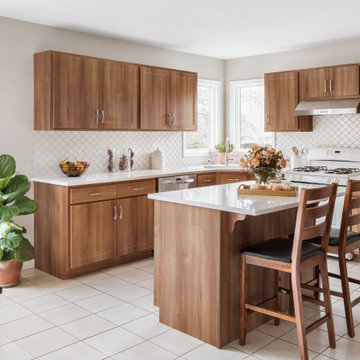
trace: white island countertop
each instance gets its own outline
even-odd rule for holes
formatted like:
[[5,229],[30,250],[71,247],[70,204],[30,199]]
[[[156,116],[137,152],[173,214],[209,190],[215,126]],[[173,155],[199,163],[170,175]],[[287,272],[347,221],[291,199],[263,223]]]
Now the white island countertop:
[[[293,208],[298,206],[299,201],[298,197],[269,196],[249,195],[238,195],[237,190],[240,183],[231,183],[233,184],[218,185],[196,188],[156,193],[147,195],[151,199],[198,207],[206,208],[247,215],[256,216]],[[299,188],[311,188],[323,186],[323,185],[300,184]],[[345,195],[345,187],[339,187],[337,196],[341,196]],[[245,182],[248,184],[255,182]]]
[[136,170],[128,172],[124,171],[111,173],[107,172],[103,173],[85,173],[79,177],[68,177],[59,171],[60,175],[57,177],[34,177],[30,180],[34,182],[46,183],[55,185],[66,186],[79,186],[96,184],[137,180],[149,179],[194,173],[203,173],[214,172],[219,170],[224,171],[245,171],[239,166],[230,166],[226,167],[221,165],[212,165],[208,167],[205,165],[196,165],[198,166],[177,167],[167,168],[163,170],[143,169],[145,170]]

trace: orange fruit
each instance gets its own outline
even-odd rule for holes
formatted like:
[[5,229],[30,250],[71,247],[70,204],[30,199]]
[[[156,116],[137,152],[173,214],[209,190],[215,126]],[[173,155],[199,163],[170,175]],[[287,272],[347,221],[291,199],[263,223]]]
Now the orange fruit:
[[68,164],[63,164],[65,165],[61,165],[63,166],[61,167],[63,172],[65,173],[69,172],[70,167],[69,166]]
[[83,167],[85,166],[80,163],[78,163],[76,167],[76,170],[80,172],[81,174],[83,172],[85,168]]

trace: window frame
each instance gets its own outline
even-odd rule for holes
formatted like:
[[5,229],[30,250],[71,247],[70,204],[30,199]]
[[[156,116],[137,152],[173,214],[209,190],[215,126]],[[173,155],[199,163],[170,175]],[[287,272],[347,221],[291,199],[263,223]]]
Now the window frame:
[[202,86],[211,87],[211,101],[211,107],[210,116],[211,132],[210,146],[206,149],[185,149],[185,143],[186,145],[185,139],[187,132],[182,132],[182,139],[183,157],[204,157],[209,155],[209,149],[213,152],[215,150],[215,146],[220,140],[222,132],[222,98],[221,94],[222,90],[222,84],[220,80],[198,79],[197,87]]
[[[241,88],[248,87],[257,86],[264,86],[264,78],[258,78],[254,79],[244,80],[229,81],[229,117],[228,134],[231,134],[232,136],[231,140],[235,147],[234,151],[242,153],[246,152],[250,149],[241,147],[241,121],[237,121],[240,117],[241,111],[240,106],[240,102],[236,99],[240,98],[240,94]],[[276,145],[276,133],[272,131],[272,146],[275,147]]]

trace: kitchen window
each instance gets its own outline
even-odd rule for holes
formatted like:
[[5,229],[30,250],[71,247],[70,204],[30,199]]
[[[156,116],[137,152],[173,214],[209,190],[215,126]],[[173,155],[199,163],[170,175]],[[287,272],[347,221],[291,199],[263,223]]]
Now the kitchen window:
[[235,146],[235,150],[242,151],[251,148],[255,145],[266,145],[275,146],[275,133],[265,132],[264,129],[264,79],[257,79],[256,80],[236,81],[230,81],[230,95],[229,112],[230,116],[229,131],[231,141]]
[[221,83],[220,81],[198,79],[198,92],[197,115],[197,124],[198,128],[197,132],[183,132],[183,157],[196,156],[208,156],[209,150],[214,151],[215,144],[219,142],[221,123],[221,103],[220,99]]

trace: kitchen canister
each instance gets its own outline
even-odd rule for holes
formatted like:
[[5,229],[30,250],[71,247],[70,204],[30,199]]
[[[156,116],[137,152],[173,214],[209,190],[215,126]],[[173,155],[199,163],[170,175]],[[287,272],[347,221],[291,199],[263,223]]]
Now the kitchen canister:
[[151,167],[152,169],[156,169],[163,170],[165,167],[165,156],[163,152],[158,148],[153,152],[151,154]]
[[292,154],[291,157],[290,166],[291,164],[291,169],[298,168],[296,167],[301,167],[302,165],[302,159],[300,155],[298,155]]

